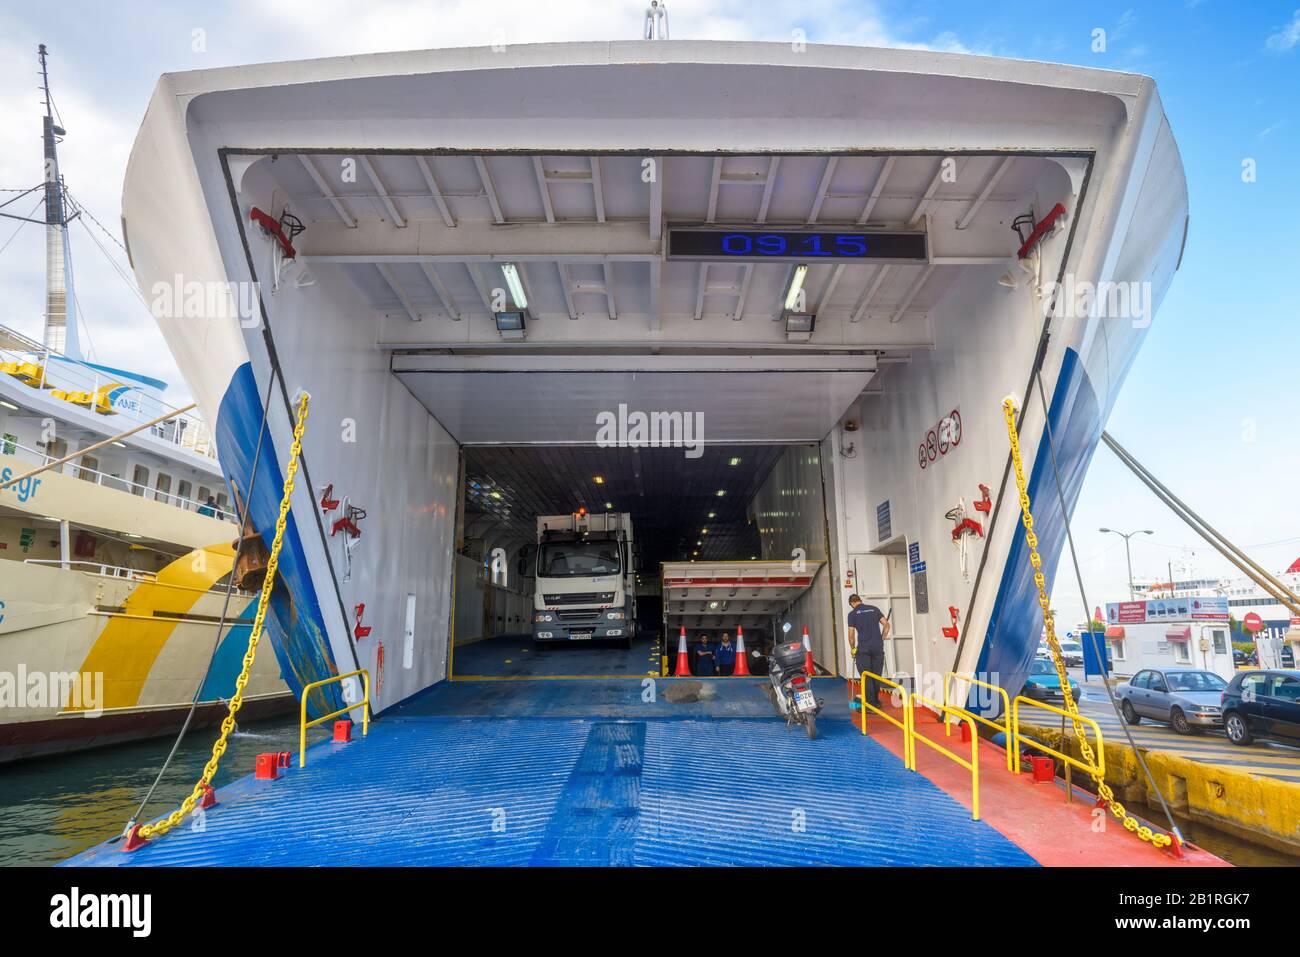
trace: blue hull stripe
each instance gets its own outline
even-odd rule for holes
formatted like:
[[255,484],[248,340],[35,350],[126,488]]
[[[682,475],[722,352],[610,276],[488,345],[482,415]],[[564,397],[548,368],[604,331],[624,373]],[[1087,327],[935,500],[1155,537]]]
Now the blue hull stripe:
[[[1024,684],[1042,631],[1042,618],[1019,509],[1015,510],[1017,525],[976,672],[1014,696]],[[1067,349],[1048,413],[1067,507],[1072,514],[1090,462],[1102,432],[1101,405],[1076,351]],[[1049,595],[1066,538],[1064,522],[1045,428],[1028,485],[1042,565]]]
[[[300,696],[304,685],[338,673],[298,531],[291,517],[285,531],[271,603],[268,632],[286,682],[295,696]],[[248,489],[263,412],[261,397],[249,363],[242,364],[236,372],[222,400],[215,433],[218,450],[228,481],[243,492]],[[247,495],[253,526],[262,533],[268,548],[276,525],[284,481],[282,456],[276,451],[268,431],[263,436],[255,483]],[[313,691],[308,703],[308,712],[317,717],[345,706],[337,684]]]

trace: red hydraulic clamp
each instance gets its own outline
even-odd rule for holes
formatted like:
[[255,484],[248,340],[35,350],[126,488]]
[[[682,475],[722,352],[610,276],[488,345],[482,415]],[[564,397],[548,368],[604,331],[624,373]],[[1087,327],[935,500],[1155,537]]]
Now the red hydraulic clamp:
[[1024,259],[1032,249],[1055,224],[1058,218],[1066,214],[1066,209],[1061,203],[1057,203],[1049,213],[1039,222],[1034,227],[1029,236],[1018,250],[1018,258]]
[[372,626],[363,626],[361,623],[365,607],[365,603],[360,603],[355,606],[356,623],[354,629],[354,636],[358,639],[367,637],[372,632]]
[[949,610],[952,622],[951,627],[946,626],[942,628],[942,632],[943,636],[955,640],[959,639],[959,630],[958,625],[959,609],[950,605]]
[[359,538],[360,534],[360,530],[349,514],[335,520],[332,525],[331,536],[337,534],[341,529],[346,531],[353,536]]
[[982,499],[973,503],[974,508],[977,512],[990,513],[992,504],[989,494],[989,487],[981,482],[979,488],[982,494]]
[[272,236],[278,241],[282,248],[286,259],[293,259],[297,256],[293,246],[279,221],[256,206],[251,208],[250,215],[251,220],[256,223],[266,232]]
[[338,499],[331,498],[334,485],[331,482],[323,491],[320,501],[320,505],[323,511],[328,512],[335,510],[340,503]]
[[962,534],[968,531],[972,532],[982,537],[984,536],[982,525],[971,518],[963,518],[961,522],[954,527],[952,533],[952,537],[954,541],[958,540]]

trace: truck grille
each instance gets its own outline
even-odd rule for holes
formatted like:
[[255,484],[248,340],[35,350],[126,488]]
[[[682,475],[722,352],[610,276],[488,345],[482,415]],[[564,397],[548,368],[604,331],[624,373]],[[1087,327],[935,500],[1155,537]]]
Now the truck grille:
[[563,605],[584,605],[609,604],[613,602],[616,593],[608,592],[605,593],[543,594],[543,603],[548,607]]
[[560,622],[567,624],[587,624],[596,625],[601,619],[601,612],[595,609],[585,610],[557,611],[557,617]]

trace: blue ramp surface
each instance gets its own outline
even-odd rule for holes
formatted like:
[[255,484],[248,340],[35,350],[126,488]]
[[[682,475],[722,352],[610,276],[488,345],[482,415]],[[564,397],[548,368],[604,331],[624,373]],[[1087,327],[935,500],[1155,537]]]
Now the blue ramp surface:
[[276,781],[242,779],[218,791],[219,804],[204,815],[200,830],[186,825],[130,854],[114,842],[87,851],[68,863],[101,866],[132,865],[1033,865],[1031,857],[920,775],[904,769],[900,759],[841,719],[825,713],[816,742],[774,717],[671,719],[648,712],[624,718],[422,716],[384,719],[351,744],[320,743],[309,751],[306,769],[293,768]]

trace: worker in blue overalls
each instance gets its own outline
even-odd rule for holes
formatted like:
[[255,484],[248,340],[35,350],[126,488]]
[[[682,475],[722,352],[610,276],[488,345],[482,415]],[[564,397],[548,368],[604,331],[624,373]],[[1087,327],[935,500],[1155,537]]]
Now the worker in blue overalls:
[[731,676],[734,671],[736,659],[736,647],[732,642],[729,633],[723,632],[720,638],[720,643],[715,650],[715,660],[719,676]]
[[716,675],[716,667],[715,650],[707,635],[701,633],[695,648],[694,662],[695,666],[694,675],[711,677]]

